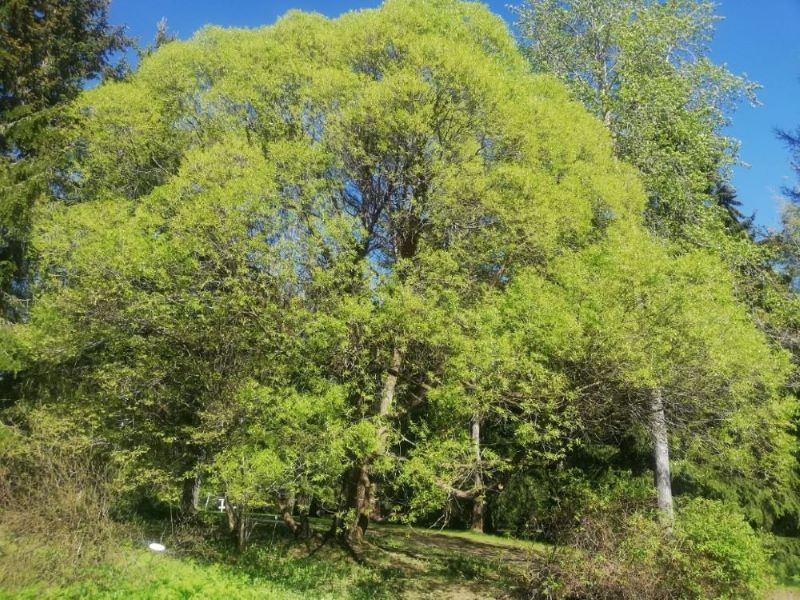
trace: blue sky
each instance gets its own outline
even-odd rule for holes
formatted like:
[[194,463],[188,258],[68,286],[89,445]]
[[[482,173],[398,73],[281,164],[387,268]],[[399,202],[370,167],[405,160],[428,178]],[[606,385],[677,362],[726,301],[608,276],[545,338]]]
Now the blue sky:
[[[742,106],[734,116],[729,132],[742,142],[741,159],[751,166],[735,169],[734,181],[747,214],[756,212],[758,224],[775,228],[779,223],[780,187],[793,181],[788,152],[772,133],[775,127],[794,129],[800,125],[800,0],[766,0],[760,3],[749,0],[718,0],[718,13],[725,18],[718,25],[711,56],[715,62],[726,63],[733,72],[747,75],[764,86],[759,95],[762,105],[757,108]],[[272,23],[287,10],[294,8],[335,16],[349,10],[379,6],[381,0],[113,0],[111,6],[111,22],[127,24],[129,33],[145,44],[152,39],[156,24],[161,17],[167,17],[170,29],[186,39],[205,24],[245,27],[254,27]],[[510,22],[511,14],[505,5],[517,0],[493,0],[485,3]]]

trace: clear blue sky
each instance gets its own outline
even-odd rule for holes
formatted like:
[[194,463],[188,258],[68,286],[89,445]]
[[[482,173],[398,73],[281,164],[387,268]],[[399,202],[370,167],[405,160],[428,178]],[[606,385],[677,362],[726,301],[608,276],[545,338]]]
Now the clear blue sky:
[[[746,213],[757,213],[757,223],[770,227],[777,226],[780,202],[779,195],[781,186],[792,181],[788,153],[772,132],[775,127],[794,129],[800,125],[800,0],[718,0],[718,13],[726,19],[718,24],[716,38],[712,46],[712,59],[719,63],[726,63],[734,73],[744,73],[765,87],[760,93],[762,106],[758,108],[742,107],[734,116],[730,134],[742,141],[741,157],[750,167],[736,169],[734,180]],[[379,6],[380,0],[112,0],[111,21],[128,25],[129,33],[145,44],[152,39],[157,21],[162,17],[167,17],[170,28],[182,38],[188,38],[199,28],[208,23],[226,26],[253,27],[272,23],[290,8],[321,12],[332,17],[349,10]],[[485,3],[509,21],[512,17],[505,5],[518,0],[492,0]]]

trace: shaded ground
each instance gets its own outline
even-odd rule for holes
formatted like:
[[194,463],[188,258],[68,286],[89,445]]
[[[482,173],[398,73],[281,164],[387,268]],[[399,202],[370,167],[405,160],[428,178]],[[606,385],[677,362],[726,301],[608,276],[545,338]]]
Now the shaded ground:
[[[386,598],[409,600],[440,599],[451,600],[509,599],[525,597],[522,589],[524,574],[534,554],[547,550],[547,546],[526,541],[464,531],[433,530],[408,526],[372,523],[367,531],[366,543],[359,553],[365,567],[380,573],[388,590]],[[294,546],[294,555],[302,560],[310,555],[312,559],[339,560],[343,551],[332,541],[320,546],[319,536],[306,546]],[[269,544],[272,539],[285,535],[282,524],[271,516],[259,517],[253,541],[259,544]],[[321,536],[328,526],[327,520],[315,519],[311,522],[314,530]]]
[[435,598],[467,600],[482,598],[520,598],[522,578],[533,554],[544,547],[486,535],[446,532],[378,525],[368,532],[367,540],[378,551],[371,560],[388,563],[401,570],[404,584],[400,597],[410,599],[431,599]]
[[[54,562],[66,557],[65,548],[50,547],[48,539],[28,538],[20,541],[41,543],[35,553],[15,554],[13,545],[4,544],[0,528],[0,600],[31,600],[71,598],[117,600],[136,597],[145,600],[185,600],[189,599],[262,600],[318,599],[333,600],[514,600],[528,597],[524,588],[526,569],[554,547],[515,539],[457,531],[443,531],[384,524],[371,525],[358,562],[332,539],[322,544],[328,524],[320,518],[313,523],[317,535],[306,544],[298,543],[279,519],[262,514],[248,550],[238,553],[222,527],[221,516],[209,512],[203,515],[206,524],[173,528],[172,522],[152,522],[148,528],[109,547],[101,563],[72,565],[77,577],[44,577]],[[788,586],[773,591],[766,600],[800,600],[800,588]],[[169,549],[161,555],[147,551],[148,542],[161,539]],[[27,581],[7,576],[5,582],[17,584],[4,590],[3,568],[9,576],[24,572],[31,574]]]

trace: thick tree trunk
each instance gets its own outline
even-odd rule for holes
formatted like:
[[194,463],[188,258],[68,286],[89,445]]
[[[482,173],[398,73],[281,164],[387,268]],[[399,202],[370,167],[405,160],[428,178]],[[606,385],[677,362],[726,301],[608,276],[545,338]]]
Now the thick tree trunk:
[[[377,500],[376,485],[371,481],[370,472],[370,466],[375,457],[365,458],[363,463],[354,467],[350,474],[350,481],[348,486],[348,508],[355,511],[355,516],[348,535],[348,541],[353,545],[360,545],[363,541],[369,523],[373,502],[373,497]],[[391,412],[402,362],[402,356],[398,348],[394,348],[390,365],[377,410],[377,416],[383,421]],[[387,430],[386,424],[382,423],[378,429],[379,445],[378,453],[384,452]]]
[[239,551],[243,551],[249,537],[249,521],[244,508],[236,508],[229,503],[226,495],[225,500],[225,510],[230,534],[235,542]]
[[199,496],[201,479],[199,475],[195,475],[194,477],[190,477],[183,480],[181,499],[181,512],[184,517],[193,515],[196,511],[199,505]]
[[670,525],[673,521],[674,517],[670,473],[668,434],[662,394],[662,390],[658,388],[653,391],[651,399],[651,432],[654,447],[655,481],[658,505],[662,520],[665,524]]
[[300,526],[294,518],[295,498],[293,494],[292,494],[287,497],[280,500],[279,507],[281,515],[284,522],[293,534],[297,535]]
[[357,546],[363,542],[369,522],[370,515],[371,493],[372,488],[370,482],[368,464],[363,464],[354,468],[351,475],[349,508],[354,511],[354,517],[348,535],[348,539],[351,544]]
[[479,417],[473,417],[471,425],[471,437],[474,451],[475,463],[475,467],[474,484],[475,488],[473,502],[473,508],[471,530],[478,532],[483,532],[484,528],[484,504],[485,500],[482,470],[481,446],[480,437],[481,423]]

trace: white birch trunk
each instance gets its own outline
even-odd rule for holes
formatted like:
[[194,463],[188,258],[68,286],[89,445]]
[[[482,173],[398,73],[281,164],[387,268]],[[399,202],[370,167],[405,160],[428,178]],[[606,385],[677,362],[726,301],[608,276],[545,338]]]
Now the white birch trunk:
[[669,453],[667,423],[664,408],[662,391],[659,387],[652,392],[651,405],[651,433],[653,438],[655,470],[655,482],[657,493],[658,508],[665,524],[671,524],[674,519],[673,500],[671,486]]

